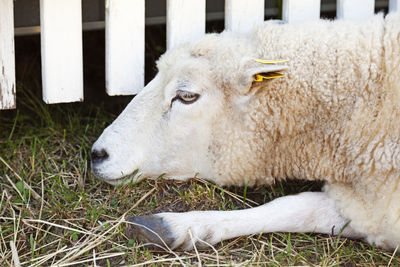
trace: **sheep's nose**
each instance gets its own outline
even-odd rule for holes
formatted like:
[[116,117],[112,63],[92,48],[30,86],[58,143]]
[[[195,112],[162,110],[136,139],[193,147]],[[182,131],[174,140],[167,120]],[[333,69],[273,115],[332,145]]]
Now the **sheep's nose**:
[[94,149],[93,149],[91,153],[92,163],[92,164],[96,164],[100,163],[105,160],[109,157],[109,155],[105,149],[98,150]]

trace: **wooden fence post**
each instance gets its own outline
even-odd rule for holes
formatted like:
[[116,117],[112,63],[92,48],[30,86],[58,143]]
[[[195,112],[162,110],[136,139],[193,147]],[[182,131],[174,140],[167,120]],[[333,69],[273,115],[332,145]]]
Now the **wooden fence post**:
[[303,1],[295,0],[283,0],[283,5],[282,16],[283,20],[289,23],[299,23],[308,21],[312,20],[316,20],[320,18],[321,0],[301,0]]
[[400,10],[400,0],[390,0],[389,5],[389,12],[399,12]]
[[145,35],[145,0],[106,0],[106,90],[109,95],[127,95],[136,94],[144,87]]
[[82,47],[82,23],[81,0],[40,0],[41,47],[42,65],[43,100],[47,103],[59,103],[79,101],[83,101],[83,70]]
[[338,0],[337,5],[337,18],[340,19],[359,21],[367,19],[373,15],[374,14],[375,0]]
[[167,50],[175,46],[188,41],[192,41],[197,39],[204,35],[205,31],[206,9],[205,0],[167,0]]
[[250,1],[244,0],[225,0],[225,29],[231,31],[245,33],[250,31],[255,26],[260,25],[264,20],[264,0],[254,0]]
[[8,109],[15,108],[16,104],[15,92],[15,67],[14,44],[14,28],[13,5],[13,0],[0,0],[0,109]]

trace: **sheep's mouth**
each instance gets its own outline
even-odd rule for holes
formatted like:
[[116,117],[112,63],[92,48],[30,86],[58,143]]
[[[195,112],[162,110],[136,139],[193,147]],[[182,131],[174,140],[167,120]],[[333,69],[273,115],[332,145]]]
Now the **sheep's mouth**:
[[134,184],[142,180],[142,173],[137,169],[132,173],[119,178],[111,179],[100,176],[102,175],[97,175],[95,174],[99,179],[109,184],[116,186],[116,185],[120,185],[132,183]]

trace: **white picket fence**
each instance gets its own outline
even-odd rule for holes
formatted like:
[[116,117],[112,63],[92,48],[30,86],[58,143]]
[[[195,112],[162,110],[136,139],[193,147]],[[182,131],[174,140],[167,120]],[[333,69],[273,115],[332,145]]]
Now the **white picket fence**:
[[[43,100],[47,103],[57,103],[83,101],[82,18],[82,0],[40,0],[41,42],[43,94]],[[106,88],[108,95],[129,95],[138,93],[144,87],[144,59],[145,39],[144,35],[145,19],[145,0],[106,0]],[[183,42],[197,39],[205,33],[206,11],[206,0],[167,0],[167,48],[169,49]],[[14,45],[13,0],[0,0],[0,109],[10,109],[16,107]],[[225,30],[244,32],[248,31],[254,26],[262,23],[264,19],[264,0],[225,0]],[[296,23],[318,19],[320,15],[321,0],[283,0],[283,19],[289,23]],[[372,16],[374,12],[375,0],[337,0],[337,19],[362,20]],[[400,11],[400,0],[390,0],[389,5],[390,12]]]

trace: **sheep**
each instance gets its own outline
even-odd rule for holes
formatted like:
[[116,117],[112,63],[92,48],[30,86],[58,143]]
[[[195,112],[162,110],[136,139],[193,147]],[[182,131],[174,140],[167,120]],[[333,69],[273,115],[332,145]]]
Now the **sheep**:
[[[196,42],[186,43],[165,53],[156,64],[160,72],[132,101],[115,121],[102,134],[92,147],[92,170],[96,176],[111,184],[120,184],[127,175],[138,172],[129,178],[137,181],[145,177],[153,178],[163,174],[166,179],[185,180],[194,176],[201,177],[220,185],[270,184],[285,179],[321,180],[326,182],[322,192],[308,192],[282,197],[256,208],[233,211],[195,211],[183,213],[164,213],[130,218],[133,233],[141,240],[188,250],[195,245],[213,244],[238,236],[264,232],[315,232],[364,239],[383,248],[392,250],[400,244],[400,122],[400,14],[391,14],[386,16],[378,15],[363,23],[323,20],[296,25],[268,22],[248,34],[223,33],[206,35]],[[281,63],[269,64],[257,59],[289,60]],[[286,74],[286,78],[264,79],[260,75],[271,76]]]

